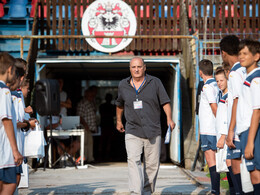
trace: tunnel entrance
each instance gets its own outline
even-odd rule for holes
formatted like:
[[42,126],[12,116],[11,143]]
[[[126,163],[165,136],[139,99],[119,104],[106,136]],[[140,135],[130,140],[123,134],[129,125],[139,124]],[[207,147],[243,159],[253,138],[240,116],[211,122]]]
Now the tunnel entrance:
[[[71,57],[67,56],[61,57],[45,57],[38,57],[36,64],[36,80],[47,78],[57,79],[62,78],[64,81],[64,91],[66,91],[72,102],[72,109],[68,109],[68,115],[76,115],[76,110],[78,102],[81,100],[85,90],[90,86],[94,85],[98,87],[98,91],[95,102],[96,104],[98,122],[100,122],[99,107],[104,102],[106,93],[112,94],[113,98],[112,105],[117,95],[117,88],[119,81],[126,77],[130,76],[129,67],[129,62],[133,56],[75,56]],[[171,161],[178,164],[181,162],[181,130],[180,126],[181,116],[181,102],[180,98],[181,94],[180,87],[180,70],[179,66],[180,60],[176,57],[158,57],[142,56],[147,67],[146,73],[160,78],[171,100],[171,104],[173,113],[173,119],[176,123],[176,127],[172,133],[172,137],[169,148],[168,155]],[[126,155],[124,145],[124,134],[121,134],[114,129],[111,130],[112,136],[109,137],[109,141],[111,145],[111,149],[108,160],[115,161],[126,161]],[[100,134],[97,133],[94,137],[94,156],[101,159],[104,157],[103,153],[106,153],[106,146],[101,147],[102,143]],[[164,132],[167,127],[166,123],[162,118],[162,128]],[[42,124],[44,121],[41,116]]]

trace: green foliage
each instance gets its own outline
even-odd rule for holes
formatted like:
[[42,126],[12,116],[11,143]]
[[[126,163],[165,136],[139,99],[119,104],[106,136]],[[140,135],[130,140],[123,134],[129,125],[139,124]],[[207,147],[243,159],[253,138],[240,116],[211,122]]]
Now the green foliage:
[[[221,173],[220,176],[220,187],[223,189],[227,189],[228,190],[229,189],[229,185],[227,180],[223,181],[225,180],[221,180],[226,177],[226,173]],[[210,178],[210,173],[206,173],[208,174],[206,176]]]

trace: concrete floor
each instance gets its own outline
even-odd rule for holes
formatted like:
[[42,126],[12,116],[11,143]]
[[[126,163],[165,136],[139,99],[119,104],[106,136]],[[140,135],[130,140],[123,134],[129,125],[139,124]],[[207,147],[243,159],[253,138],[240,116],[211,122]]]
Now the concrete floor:
[[[128,174],[127,163],[105,163],[103,164],[98,164],[94,166],[90,165],[86,168],[81,168],[77,169],[70,167],[59,169],[48,169],[45,171],[39,168],[36,172],[30,171],[29,180],[30,185],[28,189],[19,189],[19,195],[46,194],[129,194],[128,187]],[[180,168],[171,164],[162,164],[160,169],[156,185],[156,190],[154,194],[208,194],[210,187],[207,182],[202,185],[199,185]],[[201,176],[206,176],[203,172]]]

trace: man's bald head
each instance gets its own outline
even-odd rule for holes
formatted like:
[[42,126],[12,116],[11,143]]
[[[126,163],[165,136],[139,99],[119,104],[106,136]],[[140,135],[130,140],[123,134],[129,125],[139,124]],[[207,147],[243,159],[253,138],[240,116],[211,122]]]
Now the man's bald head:
[[130,62],[130,66],[133,62],[138,61],[140,64],[141,62],[143,66],[144,64],[144,60],[140,57],[135,57],[131,59]]
[[144,65],[144,60],[142,58],[138,57],[135,57],[131,59],[130,64],[129,66],[131,75],[133,79],[143,79],[145,75],[146,67],[145,63]]

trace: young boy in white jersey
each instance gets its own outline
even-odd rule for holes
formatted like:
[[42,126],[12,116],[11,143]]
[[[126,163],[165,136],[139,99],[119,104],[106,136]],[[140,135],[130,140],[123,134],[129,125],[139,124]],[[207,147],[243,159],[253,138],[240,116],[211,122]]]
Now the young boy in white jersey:
[[[11,91],[12,99],[15,111],[17,123],[15,127],[14,128],[16,131],[16,139],[19,152],[23,155],[23,150],[24,142],[22,129],[28,128],[32,126],[35,126],[35,121],[31,120],[29,121],[25,121],[24,118],[25,114],[23,105],[22,98],[18,92],[17,89],[19,88],[23,78],[25,74],[24,67],[23,63],[20,63],[20,61],[16,59],[15,62],[16,72],[16,76],[13,80],[12,82],[7,83],[7,85],[10,89]],[[19,185],[21,177],[21,173],[23,173],[22,169],[22,165],[16,167],[16,172],[17,186]]]
[[24,98],[27,98],[28,94],[30,90],[29,89],[29,79],[25,78],[21,84],[20,88]]
[[[13,102],[16,118],[16,125],[14,125],[14,129],[16,132],[16,140],[18,149],[21,155],[22,154],[23,156],[23,151],[22,134],[20,126],[23,121],[24,115],[24,111],[22,106],[21,108],[22,101],[21,96],[17,93],[16,89],[18,88],[20,81],[21,77],[19,74],[20,71],[18,67],[16,67],[16,72],[17,72],[16,76],[13,80],[12,82],[7,83],[7,85],[9,88],[11,92],[12,102]],[[16,167],[16,182],[17,186],[19,185],[21,176],[21,173],[23,173],[22,169],[22,165]]]
[[[29,106],[25,107],[24,96],[21,90],[21,88],[18,88],[17,90],[19,94],[20,94],[24,105],[25,117],[26,120],[29,120],[30,116],[30,114],[34,113],[33,112],[33,110],[31,106]],[[27,66],[28,66],[26,61],[24,59],[20,58],[16,58],[16,62],[20,64],[20,66],[22,66],[25,72],[25,73],[24,77],[21,78],[22,82],[21,83],[21,87],[23,84],[23,80],[27,79],[25,78],[27,74]],[[28,90],[29,88],[29,79],[28,81]]]
[[235,182],[233,182],[236,194],[242,194],[242,189],[240,173],[241,153],[241,145],[238,137],[235,133],[236,129],[236,123],[237,119],[236,116],[238,100],[240,96],[243,83],[245,76],[245,68],[241,67],[241,66],[238,60],[238,54],[239,38],[234,35],[228,35],[221,40],[220,45],[221,55],[224,63],[229,64],[231,68],[230,73],[228,79],[228,93],[229,91],[228,100],[228,125],[229,129],[228,131],[228,135],[226,139],[226,143],[228,147],[228,151],[231,155],[232,171],[236,179]]
[[[30,117],[27,117],[27,114],[33,112],[32,108],[29,106],[25,108],[24,98],[21,88],[20,90],[21,85],[23,85],[24,80],[26,80],[25,75],[26,77],[26,69],[25,69],[27,65],[26,61],[20,58],[16,58],[16,60],[15,65],[18,71],[18,77],[19,77],[17,81],[18,82],[15,89],[14,90],[13,94],[18,94],[19,98],[21,98],[21,101],[19,101],[19,112],[18,112],[20,116],[18,116],[22,119],[22,123],[18,123],[18,128],[20,128],[24,131],[28,131],[31,128],[35,128],[35,122],[38,120],[34,119],[30,119]],[[27,97],[27,94],[26,95]]]
[[[229,170],[230,176],[231,174],[232,180],[234,183],[235,181],[233,181],[235,178],[234,179],[234,175],[232,171],[231,162],[231,153],[229,149],[228,147],[227,156],[226,163]],[[224,69],[224,74],[226,79],[227,89],[228,91],[228,81],[229,75],[231,68],[229,65],[229,64],[223,62],[222,65],[223,71]],[[228,110],[226,110],[226,115],[225,115],[227,118],[226,117],[227,125],[227,133],[228,131],[228,121],[227,121],[228,119],[227,114],[228,114]],[[228,99],[226,98],[225,102],[228,107]],[[225,141],[226,143],[226,138],[227,136],[226,134]],[[226,93],[228,94],[228,92]],[[226,96],[228,97],[228,95]]]
[[[215,77],[217,84],[219,88],[222,92],[222,96],[219,101],[218,106],[216,117],[216,123],[217,143],[217,148],[222,149],[224,148],[226,137],[228,133],[227,114],[227,102],[228,92],[227,83],[227,79],[226,75],[228,74],[229,69],[227,69],[229,66],[227,68],[224,64],[223,67],[217,68],[215,72]],[[232,170],[231,172],[227,172],[227,176],[229,185],[229,191],[231,195],[235,194],[235,192],[233,184],[233,180],[235,180]],[[231,159],[227,156],[226,163],[230,170],[231,168]],[[224,66],[225,66],[225,70],[224,71]],[[226,69],[226,73],[225,72]]]
[[0,112],[0,156],[0,194],[13,194],[15,190],[16,186],[16,167],[22,164],[23,158],[21,154],[19,153],[16,141],[16,137],[14,129],[14,125],[16,125],[16,120],[12,113],[13,109],[13,106],[11,98],[11,93],[9,89],[6,85],[6,83],[11,82],[14,78],[16,69],[14,65],[15,60],[12,56],[5,52],[1,52],[0,55],[0,103],[1,107]]
[[[20,93],[22,97],[23,103],[24,108],[25,108],[25,103],[24,98],[28,98],[27,97],[29,90],[29,80],[30,79],[24,78],[21,84],[20,89],[16,90],[19,92],[17,93]],[[32,110],[31,106],[26,107],[28,109],[25,109],[25,120],[29,120],[30,118],[30,114],[33,113],[33,108]]]
[[241,98],[239,100],[237,114],[240,115],[240,120],[237,125],[237,129],[236,133],[238,134],[241,141],[242,149],[242,154],[245,155],[247,168],[250,173],[251,179],[254,189],[254,194],[259,195],[260,193],[260,134],[260,124],[259,126],[260,118],[260,67],[258,66],[258,62],[260,58],[260,42],[252,40],[247,39],[240,41],[239,48],[239,59],[241,66],[245,67],[247,73],[246,78],[243,85]]
[[216,139],[215,120],[217,109],[217,102],[219,91],[217,84],[213,76],[213,63],[209,60],[203,60],[199,62],[199,73],[204,82],[204,85],[202,89],[201,94],[199,109],[199,119],[200,129],[201,147],[204,152],[207,163],[209,167],[212,188],[211,193],[214,194],[220,194],[220,175],[216,171],[216,162],[215,157],[216,149]]

